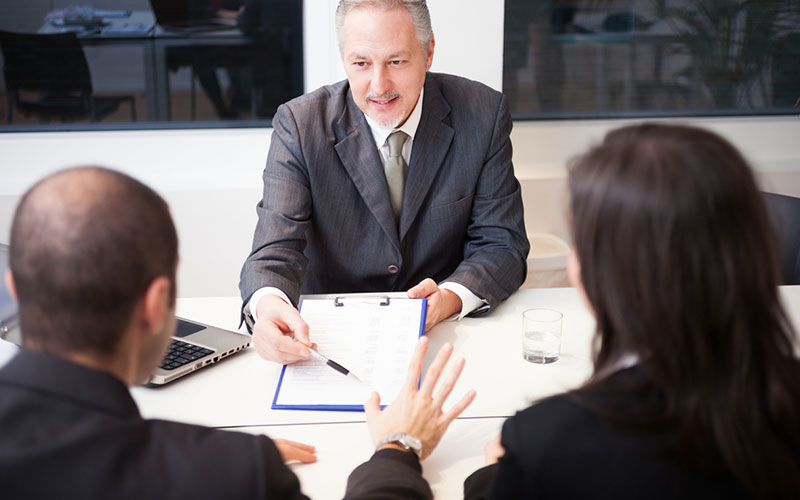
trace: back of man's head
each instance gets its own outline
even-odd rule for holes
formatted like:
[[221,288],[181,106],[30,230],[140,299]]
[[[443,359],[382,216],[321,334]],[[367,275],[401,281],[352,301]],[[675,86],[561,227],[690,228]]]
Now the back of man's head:
[[151,189],[125,174],[102,168],[84,167],[57,172],[34,185],[23,197],[14,215],[11,232],[10,267],[18,297],[23,344],[27,347],[54,353],[84,352],[99,354],[111,354],[129,325],[136,303],[157,276],[166,276],[172,284],[172,301],[175,295],[175,273],[177,262],[177,236],[166,202]]

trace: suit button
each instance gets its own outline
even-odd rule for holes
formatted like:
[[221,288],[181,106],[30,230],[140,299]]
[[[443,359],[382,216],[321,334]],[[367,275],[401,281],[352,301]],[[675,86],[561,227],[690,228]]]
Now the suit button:
[[394,274],[396,274],[399,270],[398,266],[397,266],[393,264],[391,265],[389,265],[387,269],[389,273]]

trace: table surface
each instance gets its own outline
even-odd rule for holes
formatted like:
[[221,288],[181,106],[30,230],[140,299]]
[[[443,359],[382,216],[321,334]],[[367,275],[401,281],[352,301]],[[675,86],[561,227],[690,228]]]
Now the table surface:
[[[459,356],[466,359],[464,371],[451,396],[454,401],[471,388],[477,391],[476,399],[464,413],[464,417],[507,417],[528,406],[536,399],[576,387],[591,374],[590,341],[594,326],[593,319],[572,288],[557,289],[529,289],[519,291],[489,314],[479,318],[465,318],[458,322],[442,322],[429,332],[430,346],[426,364],[432,361],[434,353],[447,341],[454,345],[454,359]],[[175,420],[218,427],[337,422],[364,422],[363,412],[270,410],[282,365],[264,361],[251,349],[161,388],[133,388],[132,393],[145,417]],[[554,308],[564,313],[561,358],[555,363],[540,365],[525,361],[521,354],[521,312],[532,307]],[[240,300],[234,297],[224,298],[183,299],[178,301],[178,315],[231,330],[237,330]]]
[[[319,425],[309,424],[247,427],[233,430],[256,434],[265,434],[273,438],[281,438],[313,444],[316,448],[317,462],[310,464],[295,464],[290,466],[300,479],[303,492],[312,499],[341,499],[344,494],[348,476],[358,465],[369,459],[374,449],[365,423],[331,423]],[[457,499],[463,497],[463,483],[467,476],[484,465],[484,444],[499,433],[505,418],[462,418],[454,421],[433,454],[423,462],[423,474],[430,484],[436,499]]]
[[[595,323],[574,289],[521,289],[487,316],[439,324],[429,334],[431,345],[426,365],[434,358],[433,353],[445,342],[453,342],[455,354],[466,359],[464,372],[451,397],[454,401],[470,388],[478,390],[476,400],[452,425],[436,450],[423,464],[423,472],[437,498],[461,498],[464,478],[483,464],[483,445],[499,432],[505,418],[539,398],[576,387],[591,373],[590,348]],[[315,499],[342,498],[350,471],[371,456],[373,448],[362,412],[334,412],[275,410],[269,409],[282,366],[263,360],[251,349],[161,388],[134,387],[131,392],[145,417],[167,419],[304,442],[316,445],[318,460],[315,464],[297,464],[290,466],[300,478],[304,493]],[[564,313],[561,360],[547,365],[535,365],[521,358],[521,312],[532,307],[554,308]],[[236,297],[178,299],[178,315],[231,330],[237,330],[240,300]],[[793,323],[800,326],[800,286],[781,287],[781,294]],[[0,361],[13,355],[13,348],[0,341]]]

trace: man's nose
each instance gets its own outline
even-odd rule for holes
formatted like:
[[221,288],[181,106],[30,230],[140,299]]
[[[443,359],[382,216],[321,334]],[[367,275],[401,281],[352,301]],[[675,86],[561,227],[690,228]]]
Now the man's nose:
[[375,65],[371,82],[371,91],[380,95],[392,90],[392,83],[388,73],[388,69],[382,65]]

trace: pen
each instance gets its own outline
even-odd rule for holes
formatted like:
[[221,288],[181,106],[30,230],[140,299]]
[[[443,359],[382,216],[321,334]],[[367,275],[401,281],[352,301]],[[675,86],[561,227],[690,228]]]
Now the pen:
[[352,372],[347,369],[341,365],[332,360],[327,358],[311,347],[307,347],[312,357],[326,364],[335,370],[341,373],[346,376],[351,376],[356,380],[363,383],[363,381]]

